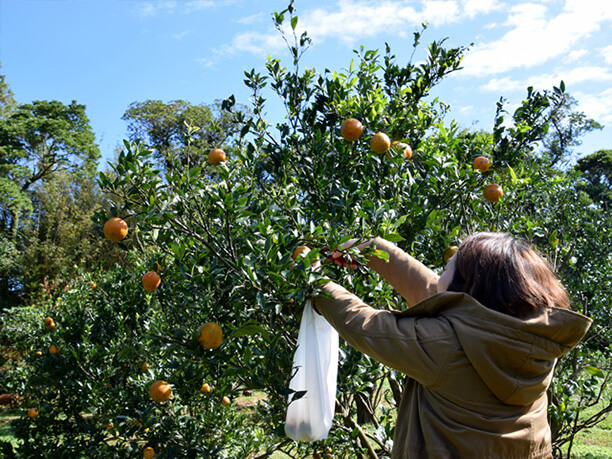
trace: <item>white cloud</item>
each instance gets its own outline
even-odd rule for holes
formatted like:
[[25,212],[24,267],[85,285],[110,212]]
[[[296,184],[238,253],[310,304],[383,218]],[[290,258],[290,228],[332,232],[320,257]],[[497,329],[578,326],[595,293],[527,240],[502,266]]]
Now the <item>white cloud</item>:
[[612,45],[610,45],[600,49],[600,52],[604,59],[604,62],[612,65]]
[[213,0],[192,0],[187,2],[185,6],[185,11],[190,12],[196,11],[199,10],[211,8],[215,6],[215,1]]
[[188,14],[197,11],[216,7],[220,7],[229,6],[240,2],[244,0],[188,0],[184,6],[184,12]]
[[591,94],[582,93],[578,92],[573,94],[578,101],[577,110],[585,113],[589,117],[605,125],[610,126],[612,123],[612,106],[609,102],[612,98],[612,88],[609,88],[599,93]]
[[486,84],[481,87],[481,90],[489,92],[499,93],[506,94],[520,90],[529,86],[525,83],[509,77],[503,77],[501,78],[493,78],[489,80]]
[[177,40],[179,40],[191,34],[192,34],[193,30],[189,29],[191,30],[187,30],[173,34],[172,37]]
[[151,17],[157,15],[158,11],[163,10],[168,13],[173,13],[174,9],[176,5],[176,1],[172,0],[166,0],[162,1],[150,1],[141,3],[137,3],[134,9],[135,14],[140,17],[143,18]]
[[459,110],[460,113],[465,114],[469,113],[474,111],[475,107],[472,105],[468,105],[466,106],[462,106]]
[[467,17],[472,18],[478,15],[483,14],[488,14],[501,8],[503,6],[496,0],[462,0],[462,8],[463,12]]
[[564,7],[555,17],[549,17],[550,7],[540,3],[523,3],[512,7],[507,21],[503,26],[511,28],[501,38],[493,42],[477,44],[463,61],[465,75],[490,75],[503,73],[515,69],[533,67],[569,53],[583,40],[599,30],[606,21],[612,20],[612,2],[596,0],[566,0]]
[[268,15],[264,15],[264,13],[258,13],[245,17],[239,18],[234,22],[245,25],[249,25],[262,22],[264,19],[268,17]]
[[[467,17],[489,13],[501,7],[498,0],[432,0],[415,2],[411,0],[339,0],[334,6],[301,11],[299,15],[298,34],[306,30],[315,44],[320,44],[328,39],[336,39],[352,47],[358,40],[383,34],[390,34],[402,37],[409,37],[424,21],[436,26],[457,23]],[[262,49],[265,43],[282,46],[282,42],[272,37],[278,35],[277,31],[271,30],[268,37],[263,33],[246,32],[237,36],[227,48],[235,51],[270,52],[276,49]],[[249,37],[254,41],[249,44]]]
[[180,8],[180,11],[185,14],[189,14],[198,11],[215,7],[228,6],[244,0],[191,0],[178,2],[175,0],[151,0],[142,3],[138,3],[134,10],[137,15],[143,18],[155,16],[160,12],[163,14],[171,14]]
[[216,61],[212,59],[204,58],[200,58],[196,59],[196,61],[201,67],[205,69],[213,67],[216,63]]
[[584,49],[579,49],[571,51],[567,56],[565,59],[566,62],[573,62],[578,61],[583,58],[587,56],[588,56],[589,52],[588,50],[583,48]]
[[606,67],[593,65],[579,67],[558,69],[551,73],[532,75],[522,79],[516,79],[508,76],[490,79],[481,89],[485,91],[506,94],[517,91],[523,90],[529,86],[531,86],[538,90],[550,89],[554,86],[558,86],[563,80],[569,93],[572,93],[572,87],[585,82],[612,82],[612,69]]
[[269,34],[254,32],[244,32],[234,37],[231,44],[216,51],[219,54],[242,52],[249,52],[255,54],[268,54],[284,47],[284,43],[279,33]]

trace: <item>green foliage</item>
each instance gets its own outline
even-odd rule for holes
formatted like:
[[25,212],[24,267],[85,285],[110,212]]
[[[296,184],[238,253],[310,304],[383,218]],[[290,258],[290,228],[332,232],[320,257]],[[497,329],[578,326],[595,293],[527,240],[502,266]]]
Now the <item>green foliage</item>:
[[587,193],[593,202],[608,210],[612,208],[612,150],[601,150],[578,160],[575,169],[582,172],[581,177],[582,181],[577,188]]

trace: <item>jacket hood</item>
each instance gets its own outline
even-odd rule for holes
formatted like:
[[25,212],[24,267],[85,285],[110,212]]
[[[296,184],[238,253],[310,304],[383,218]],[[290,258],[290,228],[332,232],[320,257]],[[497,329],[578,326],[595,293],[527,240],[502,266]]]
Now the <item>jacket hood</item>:
[[569,351],[584,337],[592,322],[590,318],[571,311],[557,308],[542,308],[536,316],[526,319],[521,319],[489,309],[465,293],[445,292],[432,296],[406,311],[407,315],[422,315],[443,316],[452,326],[467,357],[481,378],[497,398],[505,404],[524,406],[534,402],[549,385],[553,368],[557,359]]

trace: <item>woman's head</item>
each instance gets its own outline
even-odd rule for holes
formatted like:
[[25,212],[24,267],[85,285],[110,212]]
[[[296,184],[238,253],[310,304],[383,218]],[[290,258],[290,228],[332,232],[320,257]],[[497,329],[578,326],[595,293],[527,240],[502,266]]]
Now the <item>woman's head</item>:
[[448,283],[446,290],[451,291],[465,292],[487,307],[513,316],[524,318],[529,316],[540,308],[548,306],[569,309],[569,299],[567,293],[545,261],[528,245],[515,239],[507,233],[477,233],[467,238],[460,246],[456,254],[449,262],[446,273],[441,277],[442,284]]

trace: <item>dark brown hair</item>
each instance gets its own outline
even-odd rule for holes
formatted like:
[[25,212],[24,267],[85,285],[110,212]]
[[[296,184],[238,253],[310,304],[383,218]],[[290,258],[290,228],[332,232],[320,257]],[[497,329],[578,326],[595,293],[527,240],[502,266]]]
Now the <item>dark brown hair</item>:
[[507,233],[477,233],[467,238],[460,246],[455,256],[455,269],[453,278],[447,290],[467,293],[488,308],[521,318],[527,318],[542,307],[557,307],[569,310],[569,298],[565,290],[549,266],[528,244],[517,240]]

